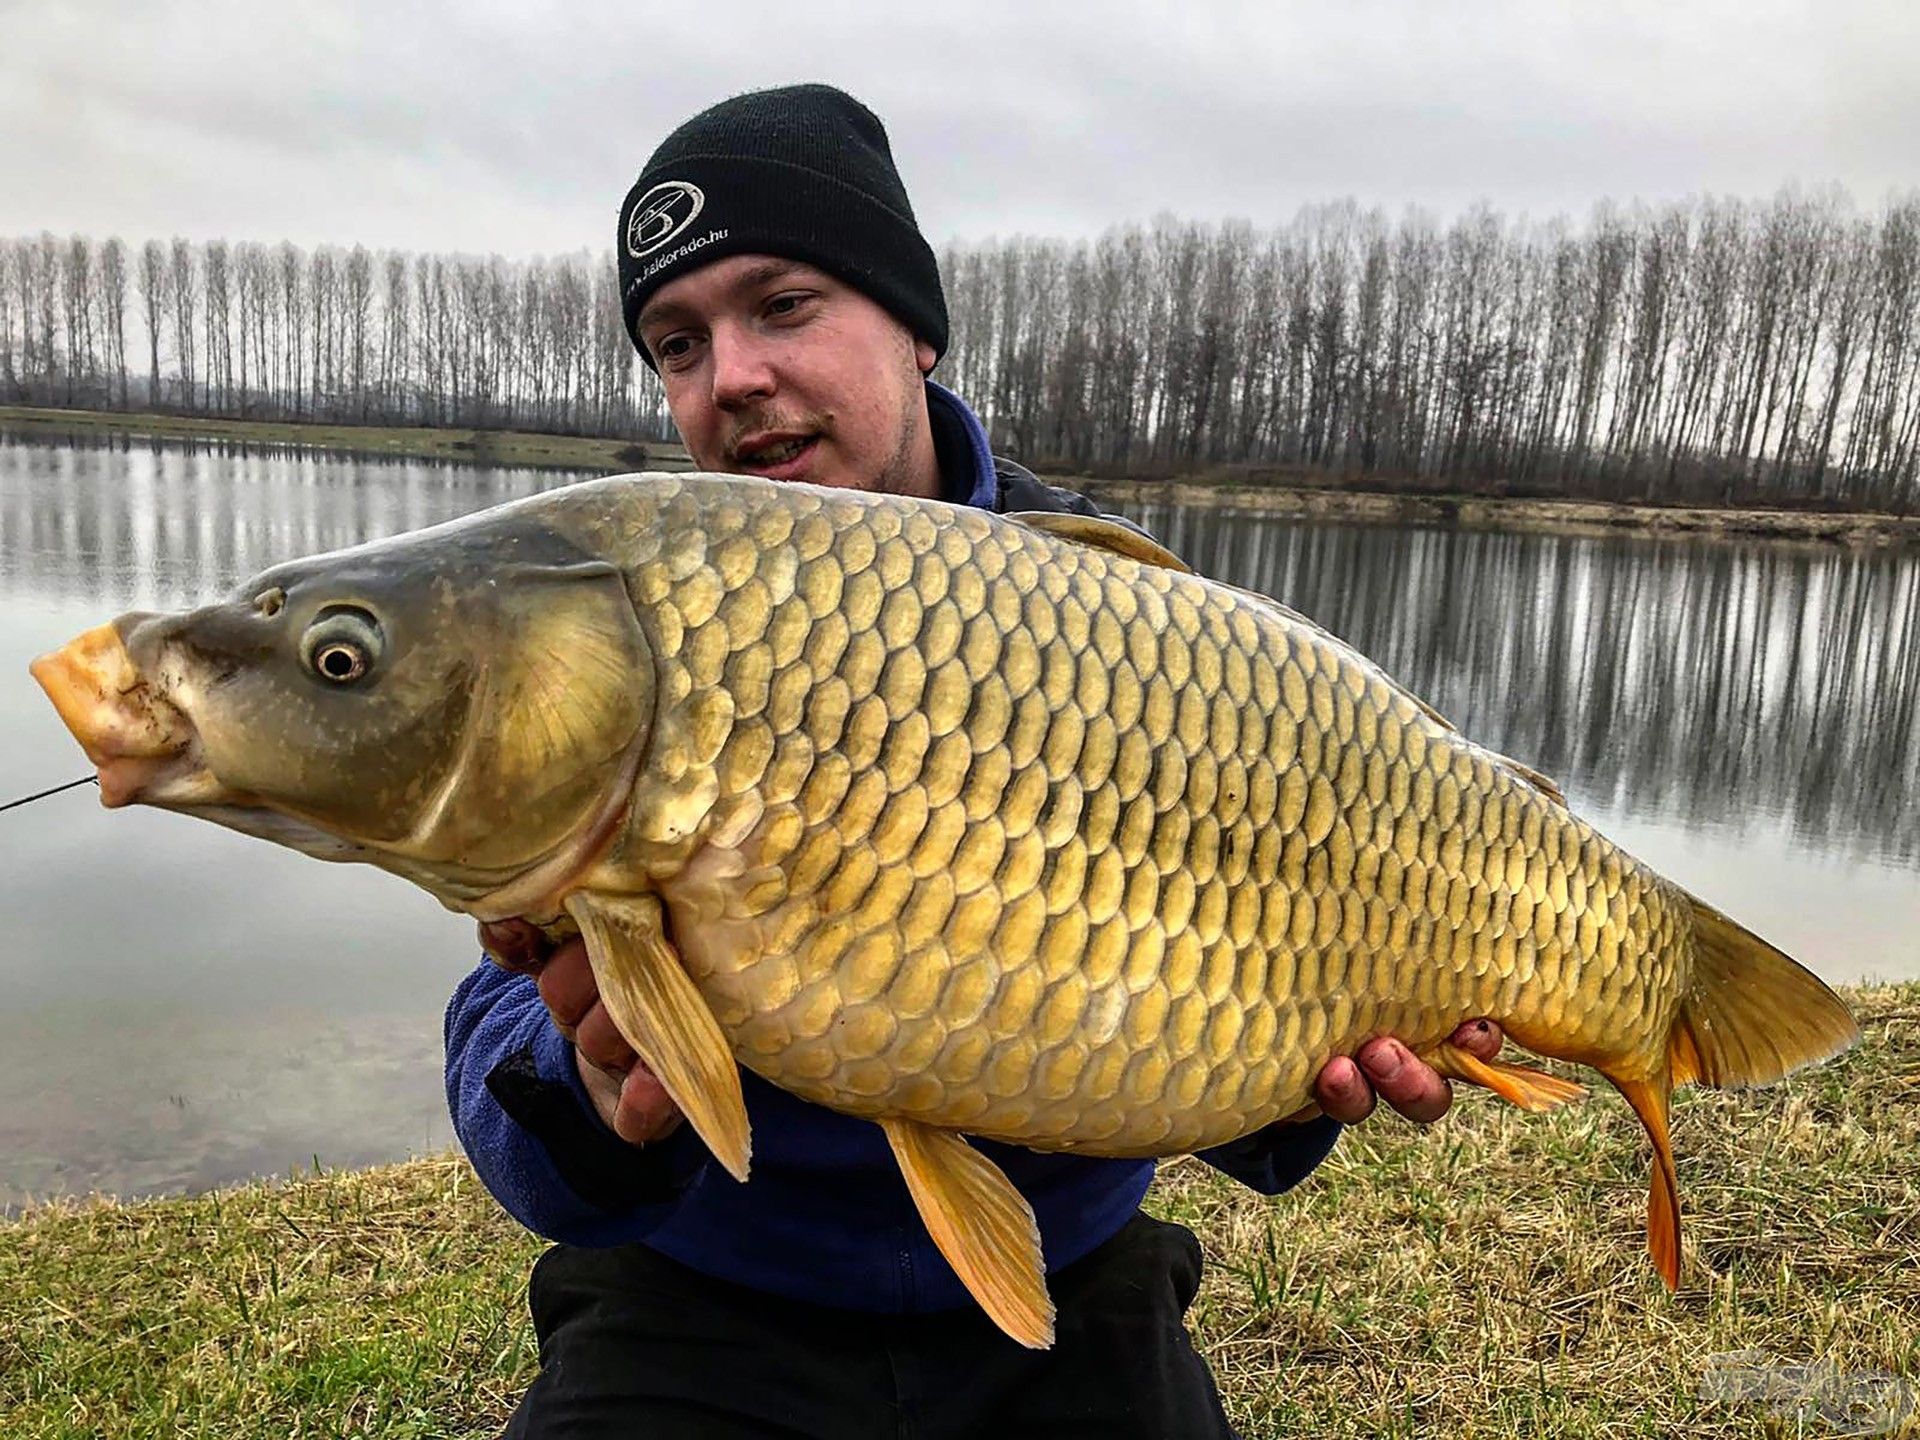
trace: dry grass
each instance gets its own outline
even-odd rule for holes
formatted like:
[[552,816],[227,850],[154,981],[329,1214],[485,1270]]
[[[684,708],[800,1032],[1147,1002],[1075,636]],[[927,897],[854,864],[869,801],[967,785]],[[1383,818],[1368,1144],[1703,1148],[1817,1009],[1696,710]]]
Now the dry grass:
[[45,1437],[415,1437],[495,1434],[536,1363],[523,1303],[525,1276],[541,1245],[498,1211],[462,1160],[444,1158],[124,1207],[106,1200],[43,1210],[0,1232],[0,1434],[11,1440]]
[[1688,1262],[1679,1294],[1668,1296],[1643,1253],[1649,1152],[1637,1119],[1611,1090],[1549,1116],[1525,1115],[1482,1093],[1468,1094],[1450,1121],[1425,1133],[1382,1123],[1351,1133],[1303,1191],[1267,1205],[1191,1161],[1170,1169],[1161,1187],[1162,1207],[1201,1234],[1212,1262],[1195,1324],[1247,1434],[1342,1436],[1575,1436],[1835,1434],[1835,1428],[1798,1429],[1760,1404],[1705,1403],[1700,1395],[1710,1356],[1756,1350],[1775,1363],[1828,1363],[1867,1395],[1876,1373],[1905,1378],[1920,1396],[1920,984],[1852,991],[1867,1040],[1843,1059],[1764,1092],[1682,1092],[1674,1121]]
[[[1734,1095],[1689,1092],[1674,1121],[1688,1236],[1685,1285],[1669,1298],[1643,1255],[1647,1152],[1636,1121],[1610,1093],[1553,1116],[1524,1116],[1477,1094],[1430,1132],[1383,1121],[1351,1133],[1307,1188],[1266,1202],[1191,1161],[1169,1167],[1152,1206],[1200,1232],[1212,1263],[1192,1320],[1246,1436],[1833,1436],[1845,1428],[1780,1404],[1701,1398],[1711,1356],[1752,1350],[1776,1364],[1823,1365],[1859,1399],[1895,1393],[1872,1376],[1894,1375],[1920,1393],[1920,984],[1853,991],[1868,1037],[1852,1055],[1773,1090]],[[0,1434],[11,1440],[74,1437],[492,1436],[535,1364],[521,1293],[537,1244],[504,1218],[458,1160],[437,1159],[180,1200],[50,1207],[0,1229]]]

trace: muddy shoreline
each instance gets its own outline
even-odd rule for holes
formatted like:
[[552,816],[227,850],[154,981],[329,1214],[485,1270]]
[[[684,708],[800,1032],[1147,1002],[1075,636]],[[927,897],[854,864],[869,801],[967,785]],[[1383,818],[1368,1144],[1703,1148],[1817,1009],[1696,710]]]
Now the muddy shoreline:
[[[1218,481],[1048,476],[1108,504],[1162,504],[1322,522],[1523,530],[1596,535],[1626,533],[1682,537],[1755,538],[1868,547],[1920,545],[1920,516],[1873,513],[1663,506],[1539,498],[1511,498],[1243,484]],[[617,473],[641,469],[684,470],[690,466],[684,448],[671,444],[514,431],[316,424],[0,405],[0,433],[27,438],[118,438],[302,447],[338,453]]]
[[1651,506],[1577,500],[1515,499],[1166,481],[1083,479],[1060,480],[1105,503],[1166,504],[1247,514],[1332,522],[1545,531],[1598,535],[1628,532],[1662,536],[1761,538],[1867,547],[1920,545],[1920,517],[1873,513]]

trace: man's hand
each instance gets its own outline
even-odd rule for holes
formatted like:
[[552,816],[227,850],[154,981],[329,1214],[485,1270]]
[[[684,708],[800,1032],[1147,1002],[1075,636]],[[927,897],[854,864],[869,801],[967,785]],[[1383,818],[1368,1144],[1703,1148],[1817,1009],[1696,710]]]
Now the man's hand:
[[[1434,1069],[1417,1059],[1401,1042],[1390,1037],[1378,1037],[1361,1046],[1352,1059],[1340,1055],[1327,1062],[1315,1083],[1315,1097],[1324,1113],[1345,1124],[1357,1124],[1373,1113],[1377,1098],[1383,1098],[1402,1116],[1425,1125],[1445,1115],[1452,1102],[1451,1084]],[[1453,1044],[1484,1060],[1492,1060],[1504,1042],[1500,1027],[1486,1019],[1464,1022],[1450,1037]]]
[[510,972],[533,975],[555,1025],[573,1043],[576,1067],[602,1121],[622,1139],[638,1145],[664,1138],[681,1124],[682,1115],[652,1072],[637,1057],[613,1023],[601,1002],[583,939],[576,937],[554,947],[538,928],[520,918],[480,925],[480,942],[494,962]]

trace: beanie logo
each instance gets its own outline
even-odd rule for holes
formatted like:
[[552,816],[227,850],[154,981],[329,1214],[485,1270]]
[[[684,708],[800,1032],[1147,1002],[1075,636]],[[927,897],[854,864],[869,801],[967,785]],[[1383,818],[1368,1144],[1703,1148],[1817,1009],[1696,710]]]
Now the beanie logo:
[[631,258],[642,258],[666,244],[693,222],[703,209],[705,197],[701,188],[691,182],[671,180],[653,186],[636,201],[629,215],[625,230],[626,245]]

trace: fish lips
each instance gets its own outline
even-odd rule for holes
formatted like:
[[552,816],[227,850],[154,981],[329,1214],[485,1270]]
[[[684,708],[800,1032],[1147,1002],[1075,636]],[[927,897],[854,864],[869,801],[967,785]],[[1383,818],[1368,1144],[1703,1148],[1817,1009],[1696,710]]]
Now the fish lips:
[[110,809],[134,803],[174,806],[215,804],[232,798],[201,760],[198,735],[189,717],[157,690],[134,661],[124,642],[125,630],[149,617],[131,615],[86,631],[65,646],[34,659],[29,670],[98,771],[102,803]]

